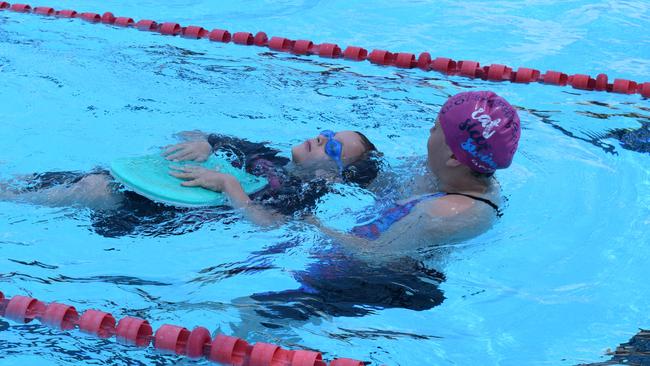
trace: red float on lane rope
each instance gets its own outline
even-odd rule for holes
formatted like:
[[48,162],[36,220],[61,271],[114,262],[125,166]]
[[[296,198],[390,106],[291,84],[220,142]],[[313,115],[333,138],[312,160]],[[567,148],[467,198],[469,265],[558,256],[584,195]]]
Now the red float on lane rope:
[[114,24],[114,23],[116,19],[112,12],[106,12],[102,15],[101,21],[105,24]]
[[460,75],[465,76],[471,78],[475,78],[479,76],[479,72],[480,64],[475,61],[465,60],[463,61],[459,61],[458,64],[458,70],[460,74]]
[[231,35],[227,30],[215,29],[209,33],[208,37],[210,41],[213,41],[226,43],[230,42],[231,38]]
[[35,8],[34,9],[34,13],[41,15],[44,15],[51,16],[55,14],[55,9],[50,7],[37,7]]
[[6,2],[0,2],[0,10],[9,8],[10,6],[10,4]]
[[156,331],[154,338],[154,348],[174,353],[178,355],[184,355],[186,352],[185,348],[190,334],[189,330],[183,327],[173,325],[165,324]]
[[134,26],[139,30],[144,31],[157,31],[158,29],[158,23],[152,20],[141,20],[134,24]]
[[182,36],[185,38],[197,39],[204,38],[208,37],[209,32],[203,28],[198,26],[189,26],[182,30]]
[[431,67],[431,56],[428,52],[424,52],[419,55],[417,62],[417,67],[425,71],[429,71]]
[[16,12],[27,13],[31,11],[31,6],[26,4],[12,4],[9,9],[12,11]]
[[67,330],[73,329],[77,323],[79,316],[75,308],[69,305],[58,303],[49,303],[40,319],[41,323],[45,325],[56,329]]
[[212,342],[210,352],[208,359],[214,362],[235,366],[243,366],[246,359],[246,353],[249,346],[247,342],[239,338],[227,336],[219,334]]
[[180,35],[182,31],[182,30],[181,26],[177,23],[169,22],[168,22],[160,24],[159,32],[165,35]]
[[318,49],[318,53],[320,57],[329,58],[339,58],[341,55],[341,50],[339,46],[335,44],[329,43],[323,43],[319,45]]
[[435,59],[432,61],[431,66],[432,69],[441,73],[448,74],[454,73],[456,68],[456,62],[448,58],[445,58],[439,57]]
[[294,354],[299,351],[286,350],[281,348],[279,348],[274,357],[275,361],[273,362],[278,362],[280,366],[290,365],[294,355]]
[[314,46],[313,42],[308,40],[296,40],[292,49],[292,53],[300,55],[308,55],[313,53],[312,50]]
[[117,26],[126,27],[130,27],[134,25],[134,21],[132,18],[126,17],[117,17],[116,19],[115,17],[113,24]]
[[485,68],[488,70],[483,73],[486,75],[487,80],[494,81],[503,81],[511,79],[512,69],[505,65],[497,64],[493,64]]
[[416,64],[415,55],[410,53],[397,53],[395,57],[395,66],[402,68],[412,68],[416,66]]
[[608,76],[605,74],[599,74],[596,79],[595,86],[595,90],[600,91],[606,91],[608,88]]
[[81,13],[80,16],[83,20],[94,23],[97,23],[101,21],[101,17],[99,14],[93,13]]
[[268,45],[268,47],[273,50],[284,52],[286,52],[290,50],[292,46],[293,42],[290,40],[286,38],[280,37],[273,37],[269,40]]
[[206,328],[202,327],[197,327],[192,330],[187,340],[186,355],[191,358],[196,359],[204,356],[204,351],[205,347],[210,345],[212,340],[210,333]]
[[644,83],[639,85],[638,88],[638,93],[642,95],[642,96],[646,98],[650,98],[650,82],[646,82]]
[[145,347],[149,345],[153,331],[147,320],[131,317],[125,317],[120,320],[116,328],[116,338],[118,342],[139,347]]
[[585,90],[594,90],[595,86],[595,80],[588,75],[576,74],[569,77],[568,82],[573,88]]
[[343,54],[344,58],[350,60],[358,61],[362,61],[366,60],[368,55],[368,51],[366,49],[359,47],[354,46],[350,46],[345,49],[345,50]]
[[512,76],[513,80],[512,81],[516,83],[525,83],[536,82],[540,76],[540,72],[537,70],[528,68],[520,67]]
[[547,71],[543,76],[542,80],[543,83],[562,86],[566,86],[568,82],[568,75],[560,72],[554,71]]
[[636,82],[624,79],[615,79],[613,84],[612,91],[616,93],[629,94],[633,94],[636,92],[637,88],[637,84]]
[[332,361],[329,366],[364,366],[364,363],[360,361],[352,359],[344,358],[340,358]]
[[266,343],[258,342],[253,347],[250,354],[249,366],[283,366],[281,362],[275,358],[276,353],[280,348],[279,346],[271,344]]
[[115,318],[111,314],[96,310],[91,309],[84,312],[80,318],[78,323],[79,327],[82,332],[98,336],[100,338],[108,338],[115,334],[116,322]]
[[5,309],[4,317],[19,323],[29,323],[35,318],[41,316],[45,309],[45,304],[34,298],[17,295],[10,299]]
[[248,366],[287,366],[292,365],[293,353],[301,351],[291,351],[285,350],[276,345],[261,342],[257,342],[250,350]]
[[244,45],[252,45],[254,41],[254,38],[252,34],[247,32],[237,32],[233,34],[233,42],[237,44]]
[[291,361],[291,366],[328,366],[322,359],[322,354],[318,352],[309,351],[305,350],[297,350],[299,351],[294,351],[292,360]]
[[368,57],[368,60],[372,63],[379,65],[388,65],[392,63],[393,58],[393,54],[388,51],[384,50],[378,50],[376,49],[372,51]]
[[268,37],[266,33],[262,32],[258,32],[254,37],[253,40],[253,44],[260,47],[269,45],[268,44]]
[[57,11],[56,16],[64,18],[74,18],[77,16],[77,12],[74,10],[67,9],[65,10]]
[[4,294],[0,291],[0,316],[4,316],[5,312],[6,306],[8,302],[9,301],[4,298]]

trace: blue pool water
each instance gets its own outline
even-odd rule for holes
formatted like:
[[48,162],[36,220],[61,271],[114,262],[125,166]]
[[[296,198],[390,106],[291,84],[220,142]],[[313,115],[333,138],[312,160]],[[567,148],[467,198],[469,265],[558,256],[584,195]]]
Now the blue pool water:
[[[326,358],[349,357],[370,361],[372,365],[572,365],[606,360],[604,353],[650,325],[650,283],[646,280],[650,243],[650,155],[625,149],[609,130],[650,125],[650,103],[640,97],[531,84],[494,83],[343,61],[278,54],[265,49],[182,39],[82,22],[6,12],[0,12],[0,178],[53,170],[90,170],[119,157],[154,152],[157,147],[174,142],[173,133],[196,129],[270,141],[283,150],[322,129],[361,129],[383,152],[395,170],[408,171],[407,157],[424,155],[427,132],[446,97],[459,91],[491,88],[520,108],[523,129],[519,152],[510,170],[497,173],[507,201],[503,216],[489,232],[459,245],[432,249],[426,267],[444,273],[442,304],[427,310],[367,308],[364,316],[315,314],[304,320],[273,319],[255,312],[264,305],[249,299],[250,294],[296,288],[292,272],[303,270],[319,260],[314,254],[332,241],[308,223],[290,222],[276,229],[262,231],[235,215],[166,236],[147,231],[112,239],[93,232],[91,212],[74,207],[52,208],[0,201],[0,290],[7,295],[28,294],[45,301],[61,301],[82,309],[99,308],[117,316],[143,316],[156,327],[168,323],[192,327],[200,325],[255,341],[275,342],[287,348],[321,349]],[[340,1],[244,1],[229,5],[206,1],[116,3],[52,0],[46,6],[98,12],[237,31],[261,31],[284,37],[409,52],[431,51],[431,55],[561,71],[650,81],[650,5],[643,1],[419,1],[355,3]],[[53,331],[37,324],[18,325],[0,320],[0,365],[185,364],[191,362],[70,333]],[[319,203],[318,216],[342,228],[354,221],[354,215],[373,201],[369,192],[342,189]],[[266,250],[289,242],[284,250]]]

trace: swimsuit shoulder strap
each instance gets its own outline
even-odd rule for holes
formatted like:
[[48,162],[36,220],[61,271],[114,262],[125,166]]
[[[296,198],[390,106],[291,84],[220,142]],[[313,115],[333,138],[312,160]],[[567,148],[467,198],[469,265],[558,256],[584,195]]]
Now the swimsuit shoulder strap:
[[448,194],[449,193],[443,192],[435,192],[437,193],[426,194],[414,199],[408,202],[418,202],[424,201],[430,199],[442,197]]
[[493,202],[488,199],[468,194],[454,192],[446,193],[448,195],[458,195],[467,197],[475,200],[480,201],[488,205],[494,209],[496,211],[497,217],[501,217],[502,213],[499,207]]

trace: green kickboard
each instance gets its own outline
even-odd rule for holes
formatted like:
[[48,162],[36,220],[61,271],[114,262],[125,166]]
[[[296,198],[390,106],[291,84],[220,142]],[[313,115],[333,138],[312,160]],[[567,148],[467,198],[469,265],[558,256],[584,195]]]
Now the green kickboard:
[[254,193],[267,185],[267,180],[247,173],[232,166],[229,162],[212,155],[207,161],[202,163],[192,162],[172,162],[159,155],[149,155],[140,157],[116,159],[111,165],[111,173],[115,179],[129,189],[152,200],[175,206],[186,207],[196,207],[222,205],[227,202],[224,194],[199,187],[189,187],[181,186],[183,180],[170,175],[170,166],[196,165],[211,169],[218,167],[220,172],[233,175],[239,180],[244,190],[248,194]]

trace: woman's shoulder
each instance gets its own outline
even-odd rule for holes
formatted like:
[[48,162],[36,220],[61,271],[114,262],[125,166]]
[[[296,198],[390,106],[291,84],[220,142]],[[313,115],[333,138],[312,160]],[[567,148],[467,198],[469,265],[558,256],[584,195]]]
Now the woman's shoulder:
[[437,199],[425,202],[424,207],[427,214],[434,217],[451,217],[461,215],[467,213],[467,212],[476,208],[476,201],[468,197],[462,195],[446,194]]
[[498,194],[490,192],[486,193],[468,192],[455,192],[453,193],[444,193],[439,199],[428,202],[427,211],[431,216],[446,217],[454,216],[466,214],[472,211],[477,211],[500,215],[500,198]]
[[470,192],[453,194],[447,193],[434,200],[429,200],[423,203],[420,208],[420,211],[430,219],[424,221],[431,225],[426,225],[432,231],[451,236],[460,236],[467,238],[475,236],[489,229],[500,214],[499,207],[499,196],[497,192],[488,192],[484,193]]

